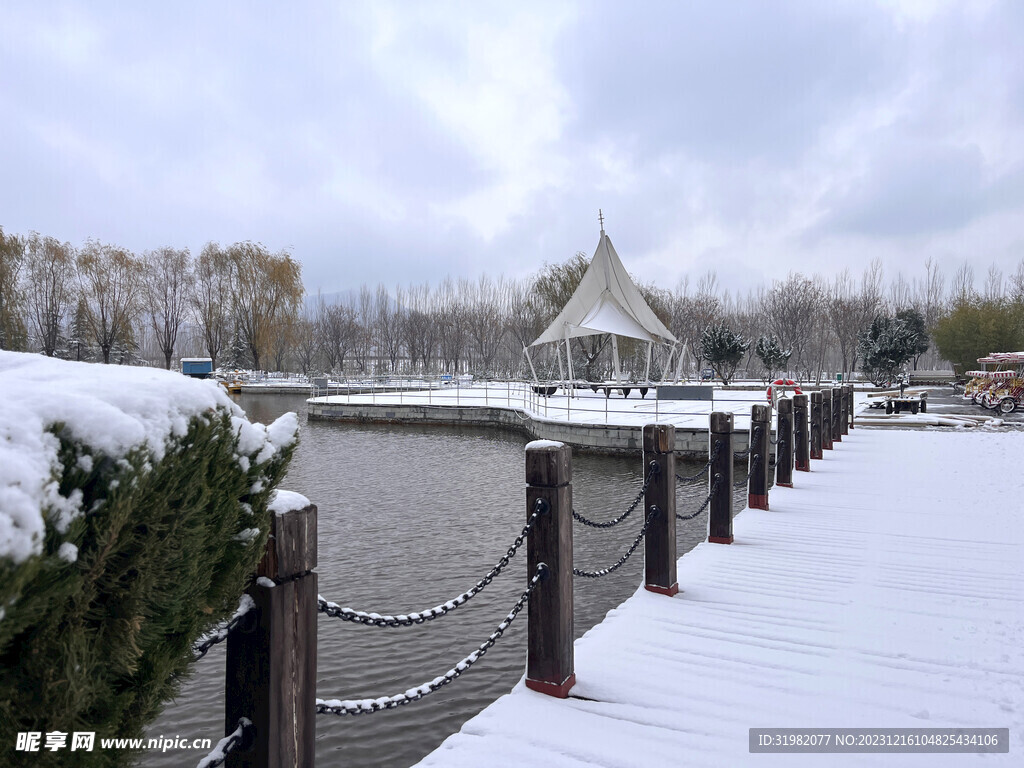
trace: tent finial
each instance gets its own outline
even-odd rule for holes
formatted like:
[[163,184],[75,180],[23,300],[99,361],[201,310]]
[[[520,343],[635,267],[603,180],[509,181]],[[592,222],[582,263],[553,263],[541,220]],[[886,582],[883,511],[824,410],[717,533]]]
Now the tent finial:
[[600,231],[601,235],[605,235],[603,224],[604,220],[602,211],[603,210],[599,209],[599,215]]

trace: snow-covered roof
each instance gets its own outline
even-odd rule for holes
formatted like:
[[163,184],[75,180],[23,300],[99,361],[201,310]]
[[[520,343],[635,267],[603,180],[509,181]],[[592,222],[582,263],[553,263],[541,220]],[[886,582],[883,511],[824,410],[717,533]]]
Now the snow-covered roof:
[[677,340],[651,309],[624,268],[609,238],[602,228],[598,245],[591,262],[575,292],[552,323],[530,346],[563,340],[567,337],[576,337],[607,333],[653,342],[673,343]]
[[0,414],[0,557],[19,562],[40,551],[44,532],[43,509],[51,510],[51,521],[61,533],[81,511],[81,492],[75,489],[68,498],[60,495],[58,479],[61,472],[57,438],[45,430],[61,422],[75,439],[96,452],[118,460],[135,448],[148,448],[156,461],[163,457],[170,438],[185,436],[191,418],[218,407],[229,412],[238,437],[238,461],[247,469],[251,457],[259,464],[296,440],[297,426],[296,414],[286,414],[269,426],[250,423],[242,410],[216,381],[192,379],[175,372],[158,369],[61,361],[41,355],[0,351],[0,392],[4,393]]

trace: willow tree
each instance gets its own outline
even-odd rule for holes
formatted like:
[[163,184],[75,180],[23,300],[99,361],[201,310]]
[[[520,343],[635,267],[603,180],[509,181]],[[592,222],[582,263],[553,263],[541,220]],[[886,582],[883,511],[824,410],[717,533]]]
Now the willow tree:
[[128,250],[90,240],[81,251],[78,258],[78,267],[88,307],[87,319],[91,336],[100,350],[104,363],[110,363],[111,351],[117,343],[133,338],[132,327],[138,313],[143,283],[143,262]]
[[13,235],[5,235],[0,225],[0,349],[8,349],[19,350],[24,348],[26,343],[26,331],[22,316],[22,297],[20,282],[20,275],[24,261],[24,242],[20,237]]
[[305,293],[301,278],[301,264],[293,260],[287,252],[271,253],[260,243],[242,242],[233,245],[227,249],[227,257],[231,265],[233,315],[238,331],[252,358],[254,368],[259,370],[261,361],[271,349],[277,329],[294,321]]
[[200,330],[207,353],[213,361],[213,368],[217,368],[218,358],[230,343],[232,331],[230,317],[232,306],[232,264],[225,250],[220,248],[218,244],[211,242],[205,245],[195,262],[190,297],[194,319]]
[[147,309],[158,345],[163,353],[166,369],[170,369],[179,331],[185,320],[187,309],[187,300],[191,286],[192,270],[190,255],[188,249],[179,250],[165,247],[145,254],[145,266],[144,281]]
[[27,279],[26,297],[31,321],[40,346],[45,356],[54,356],[75,290],[75,250],[69,243],[61,243],[54,238],[32,233],[27,240],[25,252]]

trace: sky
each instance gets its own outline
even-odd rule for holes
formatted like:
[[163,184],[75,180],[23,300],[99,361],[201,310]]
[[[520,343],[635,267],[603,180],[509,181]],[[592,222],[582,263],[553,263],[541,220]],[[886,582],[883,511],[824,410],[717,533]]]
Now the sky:
[[90,237],[140,252],[169,245],[198,253],[205,243],[253,240],[301,260],[307,291],[346,291],[364,284],[404,285],[480,275],[523,277],[598,245],[598,210],[626,268],[639,280],[669,289],[714,269],[722,286],[744,292],[797,271],[829,277],[848,268],[856,277],[872,259],[880,259],[887,275],[918,276],[930,258],[948,275],[967,260],[981,279],[991,263],[1010,274],[1024,256],[1024,2],[841,2],[455,2],[134,3],[5,1],[0,9],[0,224],[7,233],[39,232],[79,246]]

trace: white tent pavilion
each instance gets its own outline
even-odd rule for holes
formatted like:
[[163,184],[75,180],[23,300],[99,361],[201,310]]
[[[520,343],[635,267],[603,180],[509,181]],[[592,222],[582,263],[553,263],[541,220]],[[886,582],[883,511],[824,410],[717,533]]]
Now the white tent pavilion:
[[[616,383],[621,383],[621,373],[618,352],[617,335],[648,342],[645,378],[649,378],[651,355],[655,342],[673,346],[678,341],[651,309],[623,266],[609,238],[602,227],[599,242],[592,260],[579,285],[559,314],[530,347],[546,343],[565,343],[569,380],[574,379],[570,346],[572,338],[601,334],[610,334]],[[523,349],[533,370],[528,349]]]

